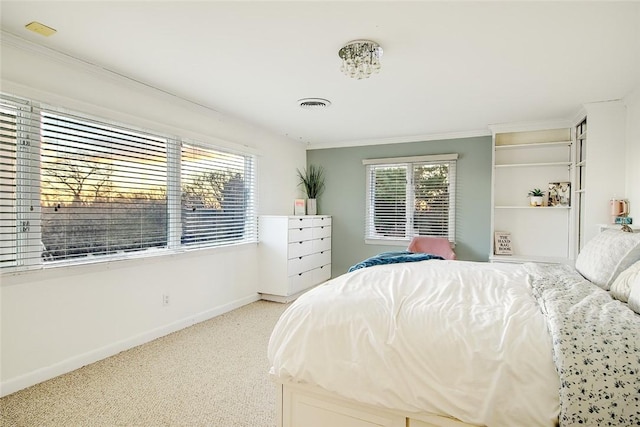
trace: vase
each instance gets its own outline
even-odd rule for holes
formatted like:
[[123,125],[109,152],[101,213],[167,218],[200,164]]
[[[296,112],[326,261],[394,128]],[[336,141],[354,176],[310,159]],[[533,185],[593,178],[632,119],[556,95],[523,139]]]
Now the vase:
[[530,201],[530,205],[533,206],[538,207],[543,205],[543,196],[531,196]]
[[307,199],[306,204],[307,204],[306,213],[308,215],[316,215],[317,213],[317,200],[315,199]]

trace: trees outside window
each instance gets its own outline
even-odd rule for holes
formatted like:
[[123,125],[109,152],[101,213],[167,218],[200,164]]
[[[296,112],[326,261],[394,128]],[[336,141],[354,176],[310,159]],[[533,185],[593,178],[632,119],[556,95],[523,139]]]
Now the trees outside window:
[[20,269],[36,267],[50,262],[93,261],[107,260],[117,256],[172,250],[184,246],[195,247],[233,244],[256,241],[254,198],[254,156],[232,153],[201,144],[186,142],[179,139],[55,110],[26,101],[0,96],[0,157],[2,161],[0,219],[0,267]]

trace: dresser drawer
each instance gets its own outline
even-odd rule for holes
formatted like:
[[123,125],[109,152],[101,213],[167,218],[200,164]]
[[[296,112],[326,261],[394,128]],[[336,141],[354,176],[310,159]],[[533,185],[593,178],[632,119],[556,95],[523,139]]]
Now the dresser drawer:
[[288,242],[290,243],[308,240],[311,240],[313,237],[313,232],[314,228],[297,228],[293,229],[288,229]]
[[333,218],[326,216],[328,217],[325,217],[313,218],[312,223],[314,227],[323,226],[330,226],[331,224],[331,219]]
[[288,294],[290,295],[295,294],[304,290],[312,286],[316,283],[314,280],[315,276],[313,270],[309,271],[306,271],[295,275],[288,278]]
[[329,225],[325,226],[314,227],[310,230],[313,230],[312,237],[315,239],[326,237],[331,237],[331,227],[332,226]]
[[314,226],[313,219],[311,218],[301,217],[297,218],[289,218],[288,223],[288,229],[305,228],[309,228]]
[[327,250],[321,252],[295,258],[289,259],[288,264],[288,276],[292,276],[303,272],[308,271],[331,262],[331,250]]
[[288,259],[291,259],[311,254],[311,253],[318,252],[322,250],[329,249],[330,247],[316,250],[315,245],[316,240],[307,240],[303,241],[295,242],[288,244]]
[[331,237],[322,237],[324,238],[315,239],[311,241],[312,243],[312,251],[313,253],[318,252],[320,252],[331,249]]
[[314,283],[321,283],[326,281],[330,279],[331,277],[331,264],[328,264],[324,265],[319,268],[312,270]]

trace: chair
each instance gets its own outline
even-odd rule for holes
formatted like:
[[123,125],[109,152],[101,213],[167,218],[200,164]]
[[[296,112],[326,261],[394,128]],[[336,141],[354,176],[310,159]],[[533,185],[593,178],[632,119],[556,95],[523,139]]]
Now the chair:
[[452,249],[449,240],[441,237],[421,236],[414,236],[407,249],[408,251],[416,253],[425,253],[442,256],[445,259],[452,260],[456,260],[456,254]]

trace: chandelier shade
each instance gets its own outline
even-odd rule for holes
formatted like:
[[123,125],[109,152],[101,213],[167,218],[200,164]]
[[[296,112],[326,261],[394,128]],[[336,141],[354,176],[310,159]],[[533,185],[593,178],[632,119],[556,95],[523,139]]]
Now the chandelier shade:
[[382,48],[375,42],[367,40],[356,40],[348,43],[338,51],[338,55],[342,60],[341,71],[346,75],[353,78],[360,79],[369,78],[372,73],[378,73],[381,67],[380,60],[382,56],[383,52]]

